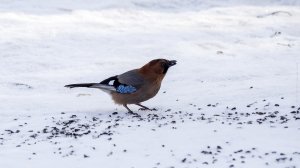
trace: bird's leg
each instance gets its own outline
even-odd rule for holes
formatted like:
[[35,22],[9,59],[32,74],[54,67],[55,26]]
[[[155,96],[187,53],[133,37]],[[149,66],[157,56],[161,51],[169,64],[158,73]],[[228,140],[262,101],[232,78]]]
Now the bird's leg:
[[149,110],[151,109],[138,103],[134,105],[136,105],[142,107],[140,110]]
[[134,113],[128,108],[127,104],[123,104],[123,106],[127,109],[129,113]]
[[140,104],[141,103],[136,103],[138,104],[134,104],[143,108],[138,109],[140,110],[147,110],[154,111],[152,110],[156,111],[158,110],[154,108],[152,109],[151,109],[145,106]]
[[128,108],[127,104],[123,104],[124,107],[128,110],[128,114],[132,114],[138,116],[140,115],[136,113],[135,113],[131,110]]

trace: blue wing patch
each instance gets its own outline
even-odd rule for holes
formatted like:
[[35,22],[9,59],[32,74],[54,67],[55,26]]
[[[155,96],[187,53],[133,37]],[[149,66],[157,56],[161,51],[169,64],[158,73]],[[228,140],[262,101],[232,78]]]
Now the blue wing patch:
[[137,90],[136,89],[135,87],[128,85],[130,86],[120,85],[119,85],[116,90],[118,92],[124,94],[129,93],[133,93]]

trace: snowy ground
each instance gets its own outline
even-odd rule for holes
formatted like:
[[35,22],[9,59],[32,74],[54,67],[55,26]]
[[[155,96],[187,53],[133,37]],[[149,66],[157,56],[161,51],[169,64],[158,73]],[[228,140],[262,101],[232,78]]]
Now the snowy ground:
[[[81,167],[129,168],[228,167],[273,167],[300,167],[300,42],[300,2],[295,0],[285,1],[267,0],[263,2],[258,1],[184,0],[146,0],[82,1],[60,0],[46,1],[30,0],[26,1],[10,0],[0,0],[0,168]],[[139,112],[137,107],[131,106],[142,117],[129,116],[123,107],[115,105],[105,93],[91,89],[67,89],[62,86],[70,83],[95,82],[140,66],[155,58],[177,59],[178,64],[170,69],[157,96],[143,104],[150,107],[155,107],[159,111]]]

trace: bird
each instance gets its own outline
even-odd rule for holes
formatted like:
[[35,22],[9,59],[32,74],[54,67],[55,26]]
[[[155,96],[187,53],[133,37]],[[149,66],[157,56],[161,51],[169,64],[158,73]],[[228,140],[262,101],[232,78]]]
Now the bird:
[[134,104],[141,107],[141,110],[151,110],[151,109],[141,104],[143,102],[148,100],[152,98],[159,92],[161,85],[162,81],[169,69],[171,67],[177,64],[177,60],[158,59],[154,59],[149,62],[141,67],[136,69],[130,70],[124,73],[110,77],[104,80],[99,83],[82,83],[65,85],[65,87],[70,88],[82,87],[99,89],[105,92],[110,94],[114,102],[119,105],[123,105],[128,111],[128,113],[135,114],[128,106],[130,104]]

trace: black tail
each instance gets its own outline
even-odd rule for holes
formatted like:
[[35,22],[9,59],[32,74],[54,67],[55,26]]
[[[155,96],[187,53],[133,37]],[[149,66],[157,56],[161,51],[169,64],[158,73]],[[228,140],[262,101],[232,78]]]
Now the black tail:
[[64,87],[72,88],[77,87],[90,87],[98,83],[83,83],[81,84],[73,84],[65,85]]

